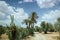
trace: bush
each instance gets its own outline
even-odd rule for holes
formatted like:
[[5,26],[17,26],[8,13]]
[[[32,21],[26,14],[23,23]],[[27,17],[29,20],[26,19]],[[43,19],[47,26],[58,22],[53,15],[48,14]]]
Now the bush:
[[31,28],[29,30],[29,35],[33,36],[34,34],[34,30],[35,29]]
[[42,28],[37,26],[35,26],[35,32],[40,32],[41,33],[42,32]]
[[21,40],[26,38],[29,34],[28,29],[24,28],[20,29],[20,38]]
[[20,35],[19,28],[15,26],[11,26],[9,29],[8,27],[6,32],[10,40],[20,40]]
[[0,36],[5,33],[5,30],[3,26],[1,24],[0,26]]

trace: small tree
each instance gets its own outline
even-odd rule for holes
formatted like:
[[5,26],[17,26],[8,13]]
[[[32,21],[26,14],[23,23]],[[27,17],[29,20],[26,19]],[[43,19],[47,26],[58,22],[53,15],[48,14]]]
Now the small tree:
[[59,38],[58,39],[60,40],[60,18],[58,18],[57,21],[57,29],[59,33]]
[[42,22],[41,23],[41,27],[45,34],[47,34],[48,29],[49,27],[49,23],[47,23],[44,21]]
[[49,24],[49,32],[55,32],[56,30],[54,25],[50,23]]
[[32,14],[28,17],[29,18],[24,20],[24,21],[28,28],[29,34],[29,35],[33,35],[34,33],[34,23],[36,23],[36,20],[38,17],[36,13],[37,12],[32,12]]
[[38,18],[38,14],[37,16],[36,12],[32,12],[32,13],[29,18],[30,18],[30,19],[32,23],[31,27],[32,26],[34,29],[34,23],[38,22],[35,20]]
[[5,33],[5,30],[3,26],[1,24],[0,26],[0,38],[1,40],[1,35]]

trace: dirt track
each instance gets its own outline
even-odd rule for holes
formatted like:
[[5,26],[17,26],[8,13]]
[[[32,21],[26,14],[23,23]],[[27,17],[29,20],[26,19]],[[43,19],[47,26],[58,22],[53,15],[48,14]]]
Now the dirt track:
[[35,32],[35,35],[34,36],[29,38],[28,40],[57,40],[58,35],[59,36],[58,32],[54,32],[46,34],[42,33]]
[[28,40],[47,40],[45,36],[37,32],[35,32],[34,36],[29,38]]
[[[54,33],[48,34],[44,34],[36,32],[35,32],[34,36],[28,36],[30,37],[25,40],[56,40],[58,38],[56,38],[58,35],[58,33]],[[3,38],[0,40],[9,40],[7,35],[5,34],[4,33],[1,37]]]

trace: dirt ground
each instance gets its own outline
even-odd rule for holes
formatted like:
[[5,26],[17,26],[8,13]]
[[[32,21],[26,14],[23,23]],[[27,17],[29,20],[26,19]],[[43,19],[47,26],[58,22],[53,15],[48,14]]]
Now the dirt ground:
[[2,34],[1,36],[1,40],[9,40],[8,36],[6,34]]
[[57,38],[59,35],[59,33],[57,32],[48,32],[48,34],[44,34],[42,32],[42,36],[43,35],[48,39],[46,40],[57,40]]
[[[58,35],[59,36],[58,32],[51,32],[53,33],[48,32],[48,34],[40,33],[37,32],[33,35],[35,36],[30,36],[25,40],[57,40]],[[1,35],[1,37],[2,39],[0,40],[9,40],[7,35],[5,34]]]
[[[35,37],[30,37],[30,40],[34,40],[35,39],[36,40],[57,40],[58,35],[59,36],[58,32],[48,32],[48,34],[41,33],[35,34]],[[28,38],[28,40],[29,40],[29,39]],[[33,39],[33,38],[34,38],[34,39]]]

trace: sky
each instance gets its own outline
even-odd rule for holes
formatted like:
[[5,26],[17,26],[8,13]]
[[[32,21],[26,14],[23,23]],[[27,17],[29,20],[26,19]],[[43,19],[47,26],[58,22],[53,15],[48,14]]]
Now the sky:
[[11,20],[10,19],[10,15],[14,15],[14,17],[15,21],[14,19],[15,24],[20,26],[24,27],[25,24],[22,24],[23,20],[28,18],[28,17],[32,12],[36,12],[39,17],[37,20],[37,23],[34,25],[39,26],[40,26],[41,21],[45,21],[48,22],[53,23],[57,21],[57,17],[58,19],[60,16],[60,0],[0,0],[0,25],[4,25],[8,24],[9,25]]

